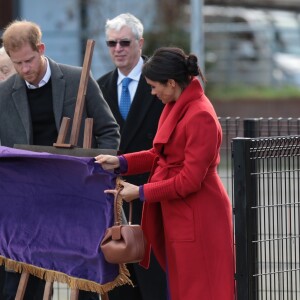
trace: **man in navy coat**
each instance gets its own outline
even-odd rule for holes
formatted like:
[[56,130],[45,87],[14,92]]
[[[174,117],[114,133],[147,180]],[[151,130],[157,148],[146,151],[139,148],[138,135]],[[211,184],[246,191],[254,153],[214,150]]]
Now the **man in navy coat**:
[[[161,102],[156,97],[151,95],[151,87],[147,84],[145,79],[141,74],[142,67],[145,59],[142,55],[142,49],[144,41],[143,36],[143,25],[136,17],[126,12],[106,22],[106,41],[111,58],[116,67],[114,70],[102,76],[97,81],[110,108],[120,128],[121,137],[120,148],[121,153],[128,153],[148,149],[152,147],[152,143],[157,129],[158,122],[163,106]],[[109,295],[110,300],[128,299],[135,300],[166,300],[166,276],[154,257],[151,257],[150,269],[146,270],[137,264],[131,264],[127,265],[134,283],[134,288],[127,285],[115,288]],[[122,87],[122,80],[127,77],[130,78],[129,89],[131,103],[127,118],[121,114],[119,105],[121,101]],[[140,224],[142,211],[142,201],[135,201],[133,209],[133,222]],[[126,181],[139,185],[147,182],[149,173],[140,175],[126,177]],[[128,214],[128,204],[124,202],[124,212]]]

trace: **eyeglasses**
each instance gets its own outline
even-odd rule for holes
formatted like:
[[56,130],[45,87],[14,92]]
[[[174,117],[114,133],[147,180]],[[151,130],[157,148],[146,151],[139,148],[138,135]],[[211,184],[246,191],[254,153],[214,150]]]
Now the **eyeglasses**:
[[120,41],[108,40],[110,41],[106,41],[107,46],[113,48],[114,46],[115,48],[118,43],[120,43],[118,44],[122,47],[129,47],[131,43],[131,40],[118,40]]

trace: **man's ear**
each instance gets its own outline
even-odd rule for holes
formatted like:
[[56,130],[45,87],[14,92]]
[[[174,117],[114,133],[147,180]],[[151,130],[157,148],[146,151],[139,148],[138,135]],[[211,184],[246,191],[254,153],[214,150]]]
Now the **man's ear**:
[[44,54],[45,50],[45,45],[46,44],[42,43],[37,46],[38,48],[39,53],[42,55]]
[[140,49],[142,49],[142,48],[144,44],[144,38],[142,38],[138,41]]

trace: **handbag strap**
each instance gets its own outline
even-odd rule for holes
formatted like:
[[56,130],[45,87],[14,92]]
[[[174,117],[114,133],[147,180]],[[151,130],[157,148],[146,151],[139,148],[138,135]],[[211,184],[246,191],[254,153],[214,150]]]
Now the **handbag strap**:
[[[120,195],[121,190],[122,192],[123,186],[119,184],[118,183],[117,190],[117,191],[114,198],[114,224],[117,226],[121,225],[120,221],[119,223],[118,212],[118,202]],[[131,225],[132,223],[132,215],[133,205],[131,200],[129,203],[129,215],[128,224]],[[122,197],[120,200],[123,201]]]

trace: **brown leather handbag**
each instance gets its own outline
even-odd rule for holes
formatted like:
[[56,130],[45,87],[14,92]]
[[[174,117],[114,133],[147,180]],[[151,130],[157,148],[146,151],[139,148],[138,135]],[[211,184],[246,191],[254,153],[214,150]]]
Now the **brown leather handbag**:
[[119,207],[121,207],[120,202],[122,205],[122,200],[119,194],[122,188],[118,188],[117,192],[114,199],[114,225],[106,230],[106,232],[100,246],[103,253],[106,261],[114,264],[133,263],[140,262],[144,258],[146,245],[146,240],[143,233],[141,226],[132,224],[132,202],[129,203],[129,215],[128,224],[121,224],[120,220],[121,220]]

